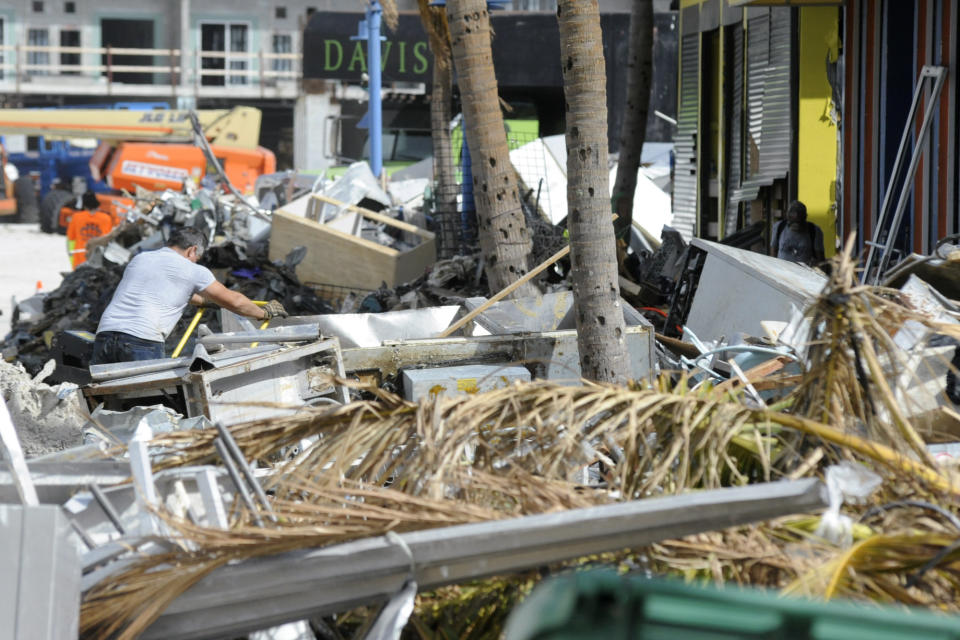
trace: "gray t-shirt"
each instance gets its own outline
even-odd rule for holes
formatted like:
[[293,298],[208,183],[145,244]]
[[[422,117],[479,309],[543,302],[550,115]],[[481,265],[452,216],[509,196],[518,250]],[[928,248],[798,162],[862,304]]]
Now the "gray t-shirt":
[[134,257],[127,266],[122,279],[99,323],[98,332],[111,331],[123,332],[148,340],[163,341],[176,325],[192,295],[208,287],[215,282],[215,278],[209,269],[194,263],[169,248],[141,253]]
[[795,231],[782,219],[773,228],[771,245],[776,245],[779,233],[779,241],[778,246],[772,246],[774,256],[792,262],[805,264],[811,266],[817,261],[817,256],[824,256],[824,243],[823,234],[818,225],[806,221],[800,231]]

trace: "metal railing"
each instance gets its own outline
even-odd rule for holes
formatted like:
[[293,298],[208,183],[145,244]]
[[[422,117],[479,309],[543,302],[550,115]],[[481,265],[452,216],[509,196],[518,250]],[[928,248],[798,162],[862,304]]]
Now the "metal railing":
[[[261,50],[253,52],[233,52],[194,50],[188,52],[189,60],[184,70],[181,49],[56,46],[14,44],[0,46],[0,85],[12,86],[13,93],[36,93],[43,86],[68,78],[72,86],[81,88],[87,84],[92,92],[122,93],[132,85],[151,88],[168,87],[173,94],[200,93],[206,89],[218,92],[242,89],[249,94],[251,89],[264,91],[284,85],[295,92],[301,75],[301,53],[278,53]],[[72,60],[65,62],[63,56],[72,56]],[[131,55],[145,60],[130,60]],[[126,74],[138,74],[136,78]]]

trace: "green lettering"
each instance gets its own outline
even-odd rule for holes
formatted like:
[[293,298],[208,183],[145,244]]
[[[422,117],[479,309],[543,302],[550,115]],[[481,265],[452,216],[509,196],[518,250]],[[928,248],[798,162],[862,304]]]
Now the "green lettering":
[[367,68],[365,58],[363,47],[364,41],[356,41],[352,57],[348,67],[348,71],[354,71],[356,63],[359,62],[361,72],[366,72]]
[[[342,63],[343,53],[343,49],[341,43],[336,40],[325,40],[324,45],[325,56],[324,57],[324,71],[333,71],[339,69]],[[333,56],[330,54],[335,50],[336,54],[336,63],[331,62]]]
[[427,48],[427,43],[424,41],[419,41],[414,46],[414,56],[418,62],[414,66],[413,73],[417,74],[421,74],[425,73],[428,67],[428,59],[423,55],[423,51]]
[[386,68],[393,42],[388,40],[385,44],[385,46],[382,50],[381,59],[381,72]]
[[399,41],[399,73],[406,73],[405,55],[406,41]]

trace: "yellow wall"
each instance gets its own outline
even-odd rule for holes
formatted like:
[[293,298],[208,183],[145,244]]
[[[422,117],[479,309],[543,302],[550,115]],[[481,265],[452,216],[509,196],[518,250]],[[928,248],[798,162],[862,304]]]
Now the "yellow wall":
[[800,18],[798,143],[798,199],[806,204],[809,220],[819,225],[824,234],[825,249],[828,257],[835,253],[835,216],[837,157],[837,128],[831,118],[832,105],[831,92],[826,73],[826,57],[835,62],[838,54],[839,9],[835,7],[804,7],[799,10]]

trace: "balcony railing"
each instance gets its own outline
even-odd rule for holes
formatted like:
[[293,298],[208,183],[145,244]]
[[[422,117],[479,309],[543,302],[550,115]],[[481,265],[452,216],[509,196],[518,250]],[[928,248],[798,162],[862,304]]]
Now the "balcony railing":
[[[202,51],[188,51],[187,63],[184,67],[180,49],[14,45],[0,45],[0,90],[7,93],[49,93],[128,95],[170,94],[177,96],[198,96],[209,95],[279,97],[297,96],[301,74],[301,53]],[[68,62],[63,61],[66,56],[72,59]]]

